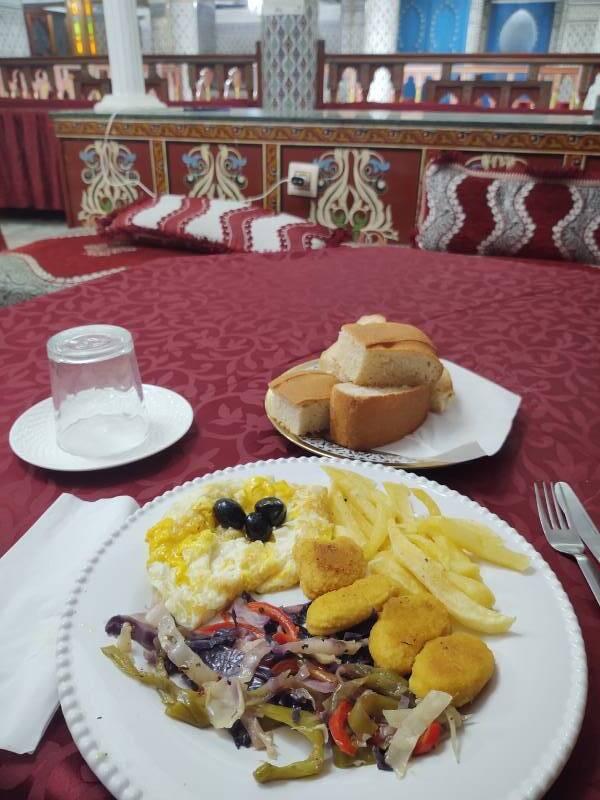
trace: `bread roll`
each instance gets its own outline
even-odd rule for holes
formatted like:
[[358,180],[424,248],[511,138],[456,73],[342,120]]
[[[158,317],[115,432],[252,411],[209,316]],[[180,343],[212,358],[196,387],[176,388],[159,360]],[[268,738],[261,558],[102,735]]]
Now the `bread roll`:
[[417,386],[423,384],[435,384],[442,374],[443,367],[437,356],[435,347],[429,338],[416,327],[399,323],[386,322],[380,323],[343,325],[337,342],[325,352],[327,368],[341,380],[365,386],[382,387]]
[[333,388],[331,394],[330,423],[330,436],[333,441],[343,446],[358,450],[368,450],[397,440],[417,429],[427,417],[430,400],[430,387],[426,385],[411,387],[389,388],[367,388],[348,383],[337,383]]
[[329,428],[330,412],[330,397],[331,391],[337,380],[333,375],[317,370],[288,371],[272,381],[269,385],[265,401],[267,413],[280,424],[297,436],[324,431]]

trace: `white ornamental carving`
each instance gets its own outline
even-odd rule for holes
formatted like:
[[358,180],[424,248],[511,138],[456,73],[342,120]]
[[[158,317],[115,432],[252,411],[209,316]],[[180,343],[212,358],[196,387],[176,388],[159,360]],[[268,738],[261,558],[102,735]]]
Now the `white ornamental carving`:
[[211,198],[239,200],[243,199],[243,191],[247,184],[247,180],[243,173],[243,169],[248,161],[236,149],[225,145],[219,145],[215,156],[209,144],[204,144],[194,148],[181,157],[188,170],[185,180],[191,186],[189,196],[194,197],[205,196]]
[[128,205],[138,198],[137,186],[140,182],[140,174],[132,168],[137,156],[124,145],[116,141],[96,140],[79,153],[80,159],[86,164],[81,174],[82,181],[89,187],[83,191],[78,220],[86,224],[92,224],[95,219],[110,213],[117,208]]
[[339,227],[350,229],[355,240],[368,244],[381,244],[389,240],[398,241],[399,235],[393,224],[391,206],[381,199],[387,188],[386,174],[391,165],[376,152],[368,149],[347,149],[337,148],[324,154],[318,159],[320,196],[311,202],[310,219],[331,228]]

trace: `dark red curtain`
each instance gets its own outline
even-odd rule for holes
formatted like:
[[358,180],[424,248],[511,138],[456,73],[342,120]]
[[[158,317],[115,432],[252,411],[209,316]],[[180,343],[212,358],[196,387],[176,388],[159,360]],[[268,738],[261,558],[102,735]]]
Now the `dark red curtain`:
[[61,189],[59,167],[59,145],[54,133],[48,111],[23,108],[0,107],[0,207],[9,208],[28,208],[44,210],[62,210],[64,206]]

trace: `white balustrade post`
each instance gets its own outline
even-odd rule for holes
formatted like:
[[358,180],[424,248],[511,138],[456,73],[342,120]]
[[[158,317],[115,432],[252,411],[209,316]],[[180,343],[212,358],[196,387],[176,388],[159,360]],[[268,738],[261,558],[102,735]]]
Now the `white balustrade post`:
[[151,111],[165,106],[156,96],[145,93],[145,87],[136,0],[103,0],[103,3],[111,77],[112,92],[95,105],[95,112],[108,113],[144,110]]
[[397,52],[397,45],[400,9],[400,0],[365,0],[365,26],[363,51],[367,54],[381,54]]

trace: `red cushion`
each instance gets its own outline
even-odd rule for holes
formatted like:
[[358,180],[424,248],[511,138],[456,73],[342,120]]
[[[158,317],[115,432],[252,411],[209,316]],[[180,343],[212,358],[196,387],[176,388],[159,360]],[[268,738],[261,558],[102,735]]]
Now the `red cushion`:
[[112,238],[127,239],[146,244],[182,248],[214,253],[233,252],[284,252],[305,251],[338,244],[344,238],[341,232],[288,214],[278,214],[254,205],[249,201],[196,198],[170,194],[143,200],[118,211],[99,221],[99,231]]
[[551,173],[537,172],[533,170],[505,171],[490,169],[477,169],[466,166],[464,158],[457,154],[447,154],[430,162],[425,173],[423,197],[415,243],[421,249],[485,255],[526,257],[600,264],[600,177],[581,178],[573,170],[557,170]]

